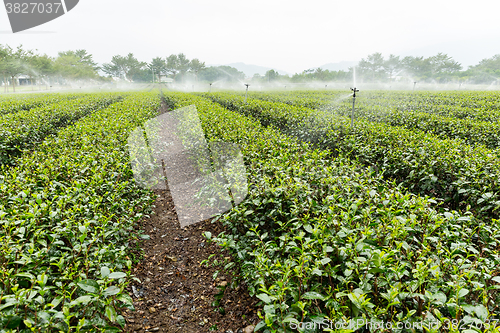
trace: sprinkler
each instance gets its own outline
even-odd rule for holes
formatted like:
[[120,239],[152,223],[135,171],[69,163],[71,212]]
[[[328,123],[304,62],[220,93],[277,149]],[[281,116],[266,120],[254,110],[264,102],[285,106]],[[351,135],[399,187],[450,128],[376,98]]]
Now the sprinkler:
[[416,81],[412,82],[414,83],[413,90],[414,92],[415,90],[415,89],[417,82]]
[[246,88],[245,100],[245,104],[247,104],[247,98],[248,92],[249,84],[245,84]]
[[210,85],[209,91],[211,94],[212,85],[213,83],[208,84]]
[[352,90],[350,91],[353,91],[353,105],[351,117],[351,127],[353,126],[354,118],[355,104],[356,96],[356,92],[359,92],[359,90],[355,87],[350,89]]

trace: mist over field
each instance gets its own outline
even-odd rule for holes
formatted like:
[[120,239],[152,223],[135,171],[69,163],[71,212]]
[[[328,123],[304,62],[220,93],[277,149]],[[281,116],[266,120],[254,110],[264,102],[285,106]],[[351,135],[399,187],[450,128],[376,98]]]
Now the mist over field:
[[392,54],[385,58],[380,52],[371,54],[345,69],[335,70],[324,69],[320,67],[307,69],[293,75],[280,73],[276,70],[270,69],[263,74],[255,73],[248,75],[249,67],[242,64],[234,64],[245,68],[246,74],[232,66],[208,66],[198,58],[188,59],[184,53],[174,54],[167,57],[156,57],[148,62],[138,60],[133,53],[112,56],[111,62],[100,64],[94,61],[94,56],[83,49],[65,51],[59,52],[56,58],[20,46],[16,48],[0,45],[0,80],[4,93],[15,92],[16,86],[21,86],[23,91],[30,91],[70,89],[139,89],[150,84],[160,84],[175,90],[184,91],[206,91],[230,89],[237,90],[246,89],[246,84],[252,85],[252,90],[261,91],[271,89],[346,89],[357,85],[366,89],[413,90],[430,90],[434,89],[447,90],[463,89],[468,90],[497,90],[500,83],[500,54],[482,60],[477,64],[466,69],[449,55],[441,53],[429,57],[397,56]]

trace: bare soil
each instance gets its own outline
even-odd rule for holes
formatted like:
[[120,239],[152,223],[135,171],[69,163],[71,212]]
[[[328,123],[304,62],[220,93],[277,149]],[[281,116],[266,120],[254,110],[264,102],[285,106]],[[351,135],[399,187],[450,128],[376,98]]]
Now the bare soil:
[[[125,332],[166,332],[170,333],[211,332],[237,333],[242,332],[244,328],[258,323],[257,308],[258,299],[250,297],[244,283],[231,289],[232,273],[221,271],[214,280],[213,276],[216,271],[221,270],[222,266],[213,265],[216,258],[219,263],[232,261],[231,256],[214,243],[207,240],[203,233],[208,231],[215,236],[224,230],[221,223],[207,220],[181,229],[172,198],[168,190],[154,190],[157,195],[154,211],[150,218],[144,219],[138,228],[151,238],[140,243],[141,250],[137,253],[142,259],[133,269],[133,273],[141,282],[132,282],[127,291],[133,296],[135,311],[126,311],[125,318],[127,323]],[[222,290],[224,294],[218,306],[212,306],[216,296]],[[162,112],[168,112],[167,104],[162,104]],[[208,264],[202,264],[203,260],[208,260]]]

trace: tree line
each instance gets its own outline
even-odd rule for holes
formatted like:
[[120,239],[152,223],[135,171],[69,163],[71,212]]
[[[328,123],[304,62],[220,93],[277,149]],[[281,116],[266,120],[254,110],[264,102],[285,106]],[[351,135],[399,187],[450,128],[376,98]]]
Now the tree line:
[[381,53],[374,53],[359,61],[356,67],[352,67],[347,71],[330,71],[319,68],[306,70],[301,73],[296,74],[290,78],[281,76],[274,75],[274,79],[288,79],[293,82],[315,81],[338,81],[351,82],[355,71],[358,82],[391,82],[404,80],[409,81],[444,83],[453,82],[465,82],[475,84],[488,84],[500,82],[500,54],[496,55],[491,58],[481,60],[477,65],[471,66],[465,71],[462,65],[446,54],[440,53],[434,56],[428,57],[422,57],[410,56],[402,57],[391,54],[388,58],[384,58]]
[[190,80],[213,82],[220,80],[236,82],[245,78],[245,74],[230,66],[206,66],[205,63],[196,58],[190,60],[183,53],[170,55],[164,58],[156,57],[150,63],[139,61],[132,52],[125,56],[119,55],[113,56],[110,62],[99,65],[94,61],[93,56],[85,50],[73,50],[61,52],[55,57],[51,57],[45,54],[40,54],[35,50],[27,50],[20,46],[15,49],[7,45],[0,45],[0,83],[6,88],[11,85],[15,92],[16,79],[22,76],[28,77],[29,83],[51,85],[56,83],[64,84],[70,81],[81,81],[110,82],[117,79],[132,82],[157,82],[166,78],[179,82]]
[[56,82],[68,79],[76,80],[85,79],[102,80],[98,73],[100,67],[94,62],[93,57],[84,50],[59,52],[58,56],[54,58],[44,54],[39,54],[32,50],[25,50],[21,45],[15,49],[8,46],[0,45],[0,82],[6,87],[11,84],[15,92],[16,78],[22,75],[29,77],[29,83],[34,83],[50,85]]
[[[206,66],[205,63],[196,58],[190,60],[182,53],[161,57],[157,57],[148,62],[139,61],[132,52],[125,56],[119,55],[113,56],[110,62],[100,65],[95,62],[92,55],[85,50],[72,50],[61,52],[55,57],[37,53],[38,51],[25,49],[21,46],[14,48],[0,44],[0,81],[5,87],[12,86],[15,92],[16,79],[23,75],[29,83],[51,85],[55,83],[64,84],[70,81],[88,80],[97,82],[110,82],[117,79],[132,82],[158,82],[167,79],[177,82],[188,82],[197,81],[209,83],[220,81],[239,82],[245,79],[245,74],[230,66]],[[444,83],[451,82],[485,83],[500,82],[500,54],[481,61],[476,65],[464,70],[462,65],[446,54],[440,53],[430,57],[400,57],[391,54],[388,58],[384,58],[381,53],[374,53],[364,58],[355,66],[346,71],[330,71],[319,68],[305,70],[292,76],[280,75],[276,70],[269,70],[263,77],[257,74],[249,81],[254,83],[287,82],[297,83],[311,81],[328,81],[351,82],[355,71],[358,82],[391,82],[403,80]]]

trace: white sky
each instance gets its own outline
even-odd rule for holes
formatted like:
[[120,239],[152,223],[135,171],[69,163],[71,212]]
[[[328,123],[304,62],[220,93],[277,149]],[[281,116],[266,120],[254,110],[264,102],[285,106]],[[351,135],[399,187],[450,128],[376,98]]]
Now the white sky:
[[19,45],[55,56],[59,50],[87,49],[99,63],[110,62],[112,55],[133,53],[142,61],[148,61],[157,56],[165,57],[173,53],[185,53],[188,58],[198,58],[208,64],[222,64],[241,62],[275,68],[293,73],[332,62],[356,61],[374,52],[381,52],[385,57],[392,53],[399,55],[429,56],[441,52],[447,53],[465,66],[471,65],[500,53],[500,0],[473,1],[427,0],[414,1],[388,0],[321,1],[317,0],[300,1],[264,0],[243,1],[215,0],[80,0],[79,4],[65,16],[23,33],[12,34],[5,9],[0,6],[0,44]]

